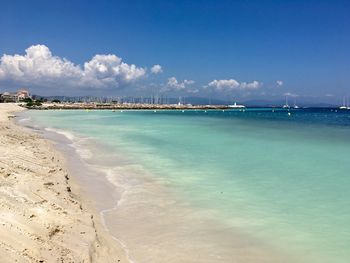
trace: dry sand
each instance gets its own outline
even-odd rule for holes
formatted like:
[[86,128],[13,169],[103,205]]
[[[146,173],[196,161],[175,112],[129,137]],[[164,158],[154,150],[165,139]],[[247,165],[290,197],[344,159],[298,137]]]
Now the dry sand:
[[99,218],[92,209],[87,206],[88,200],[81,200],[78,186],[67,171],[63,156],[53,148],[52,144],[38,135],[24,128],[17,125],[12,121],[13,114],[24,109],[14,104],[0,104],[0,262],[108,262],[128,262],[122,248],[104,231]]

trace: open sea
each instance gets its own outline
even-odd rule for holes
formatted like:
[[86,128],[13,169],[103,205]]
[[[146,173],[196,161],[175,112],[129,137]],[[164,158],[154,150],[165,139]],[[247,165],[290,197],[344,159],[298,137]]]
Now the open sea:
[[23,114],[21,122],[25,125],[33,127],[46,136],[71,149],[77,157],[72,158],[71,165],[84,183],[88,192],[96,202],[106,228],[125,248],[131,260],[137,263],[205,263],[218,262],[237,263],[288,262],[313,263],[350,263],[350,112],[333,109],[305,109],[291,110],[260,108],[242,110],[132,111],[68,111],[28,111]]

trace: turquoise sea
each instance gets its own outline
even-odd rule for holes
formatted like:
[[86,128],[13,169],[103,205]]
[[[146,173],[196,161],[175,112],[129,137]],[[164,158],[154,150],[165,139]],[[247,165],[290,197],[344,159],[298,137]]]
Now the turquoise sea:
[[[91,169],[98,170],[116,189],[100,192],[100,210],[106,226],[114,237],[124,245],[133,261],[138,263],[145,262],[282,262],[349,263],[350,257],[350,112],[331,109],[308,109],[288,110],[266,108],[258,109],[215,111],[51,111],[28,111],[23,116],[23,123],[47,132],[65,135],[81,158]],[[99,196],[96,189],[92,195]]]

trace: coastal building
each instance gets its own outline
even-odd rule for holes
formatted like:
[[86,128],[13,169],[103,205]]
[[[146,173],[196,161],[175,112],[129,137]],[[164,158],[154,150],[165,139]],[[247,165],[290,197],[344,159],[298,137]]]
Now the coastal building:
[[16,98],[15,94],[8,92],[4,92],[1,96],[2,103],[3,102],[16,102],[17,100],[17,96]]
[[9,92],[5,92],[1,94],[0,95],[0,101],[3,102],[19,102],[24,100],[25,99],[30,98],[30,96],[29,91],[24,89],[17,90],[19,91],[13,93]]
[[27,98],[31,98],[30,97],[29,91],[24,89],[19,89],[21,90],[18,90],[16,95],[17,95],[18,102],[19,101],[21,101]]

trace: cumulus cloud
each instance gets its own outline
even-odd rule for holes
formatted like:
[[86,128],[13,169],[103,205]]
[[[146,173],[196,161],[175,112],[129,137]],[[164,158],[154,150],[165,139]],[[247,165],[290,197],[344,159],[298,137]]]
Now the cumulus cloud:
[[179,82],[175,77],[171,77],[167,79],[169,80],[168,81],[166,85],[162,90],[163,91],[180,91],[184,90],[190,85],[194,84],[195,82],[192,80],[186,80],[186,78],[183,82]]
[[151,68],[151,73],[156,74],[162,73],[163,71],[162,67],[160,66],[162,65],[157,64],[155,65]]
[[211,87],[212,87],[218,90],[222,90],[227,89],[233,90],[239,88],[240,85],[239,82],[233,79],[224,80],[226,79],[222,80],[214,80],[207,84],[209,85],[206,86]]
[[146,70],[142,67],[138,67],[133,64],[124,63],[121,58],[113,54],[105,55],[96,55],[89,61],[85,62],[83,66],[77,65],[67,59],[52,55],[48,47],[44,45],[33,45],[25,50],[25,55],[3,55],[0,60],[0,81],[13,81],[17,83],[32,86],[44,86],[91,87],[97,88],[104,87],[118,87],[124,84],[132,82],[142,77],[146,74]]
[[243,89],[258,89],[261,85],[258,81],[254,81],[250,83],[242,82],[240,85],[240,87]]
[[282,85],[284,84],[283,81],[279,80],[278,80],[277,79],[276,84],[278,87],[284,86]]
[[254,81],[250,83],[244,82],[239,83],[237,80],[233,79],[224,79],[222,80],[214,80],[208,83],[206,87],[210,87],[215,89],[219,91],[223,91],[242,90],[251,90],[258,89],[262,84],[257,81]]

